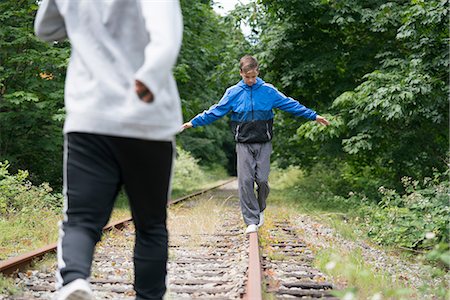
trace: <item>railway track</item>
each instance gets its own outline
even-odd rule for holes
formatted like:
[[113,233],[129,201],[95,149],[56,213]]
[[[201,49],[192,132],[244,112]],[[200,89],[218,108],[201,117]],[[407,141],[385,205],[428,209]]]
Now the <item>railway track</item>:
[[308,299],[339,299],[332,295],[333,285],[327,281],[326,276],[313,267],[312,263],[314,259],[313,253],[298,234],[298,230],[292,223],[285,219],[280,220],[272,220],[273,224],[267,232],[265,239],[265,245],[262,255],[262,264],[266,291],[276,299],[291,299],[295,298]]
[[[49,253],[56,252],[56,242],[49,245],[43,247],[34,251],[9,259],[5,261],[0,261],[0,273],[4,275],[9,275],[18,271],[24,270],[30,263],[40,258]],[[211,188],[207,189],[187,195],[183,197],[169,201],[169,206],[182,201],[198,196],[211,190],[215,189],[234,180],[230,180],[218,185]],[[119,221],[112,222],[106,225],[104,229],[105,232],[112,229],[120,229],[131,220],[131,218],[127,218]]]
[[[251,300],[268,299],[322,298],[327,299],[333,298],[329,292],[333,286],[325,282],[324,276],[310,266],[312,255],[292,228],[291,224],[279,222],[271,232],[278,242],[267,244],[262,250],[258,243],[258,234],[243,235],[244,227],[240,214],[236,180],[210,191],[201,191],[202,197],[192,198],[196,195],[189,195],[193,200],[178,203],[170,208],[168,224],[170,234],[168,272],[168,289],[165,299],[243,299]],[[94,259],[90,281],[96,299],[134,299],[132,250],[134,241],[134,229],[131,220],[125,220],[120,224],[113,224],[97,247]],[[53,299],[55,266],[50,265],[36,270],[29,270],[17,273],[16,284],[24,291],[20,295],[12,296],[0,295],[0,299],[26,300],[31,299]]]

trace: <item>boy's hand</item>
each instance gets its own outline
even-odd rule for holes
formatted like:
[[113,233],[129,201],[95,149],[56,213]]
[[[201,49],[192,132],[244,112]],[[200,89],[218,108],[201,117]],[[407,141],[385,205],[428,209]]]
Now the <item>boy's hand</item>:
[[138,80],[135,80],[135,91],[140,99],[144,102],[149,103],[153,102],[154,98],[153,94],[143,83]]
[[321,124],[326,126],[330,124],[328,120],[323,117],[319,115],[318,116],[317,114],[316,119],[315,121]]
[[188,122],[184,123],[181,127],[179,131],[180,132],[184,131],[186,129],[193,127],[193,124],[191,122]]

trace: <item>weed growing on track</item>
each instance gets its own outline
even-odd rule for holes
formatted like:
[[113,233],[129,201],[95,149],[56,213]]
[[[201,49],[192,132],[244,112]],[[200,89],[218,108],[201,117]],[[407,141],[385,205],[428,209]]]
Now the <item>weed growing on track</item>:
[[14,280],[13,278],[2,276],[4,275],[0,274],[0,295],[14,295],[19,293],[19,290],[17,286],[15,285]]
[[355,299],[410,299],[411,290],[405,288],[404,283],[398,281],[382,270],[378,270],[366,262],[360,251],[354,250],[350,252],[340,248],[338,245],[332,245],[332,247],[319,250],[316,254],[315,263],[318,268],[332,277],[336,284],[343,287],[347,287],[336,293],[337,296]]

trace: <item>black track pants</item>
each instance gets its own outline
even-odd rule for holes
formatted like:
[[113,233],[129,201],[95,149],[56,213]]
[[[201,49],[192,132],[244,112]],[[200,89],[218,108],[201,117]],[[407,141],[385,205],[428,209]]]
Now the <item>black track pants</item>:
[[58,286],[64,285],[76,279],[89,277],[95,244],[100,240],[103,227],[107,224],[118,192],[123,186],[129,199],[136,231],[136,237],[134,253],[135,279],[135,288],[138,299],[162,299],[166,289],[165,282],[168,251],[168,235],[166,225],[166,210],[173,157],[173,142],[152,141],[129,138],[115,137],[83,133],[70,133],[65,136],[64,163],[64,219],[60,227],[60,237],[58,245]]

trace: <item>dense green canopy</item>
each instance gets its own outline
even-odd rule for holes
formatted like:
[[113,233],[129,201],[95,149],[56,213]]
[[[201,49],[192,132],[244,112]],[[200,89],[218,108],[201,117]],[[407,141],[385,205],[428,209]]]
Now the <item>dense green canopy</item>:
[[[260,0],[238,9],[223,19],[212,10],[211,1],[181,0],[185,25],[182,50],[175,72],[182,100],[185,122],[218,101],[227,87],[239,81],[238,60],[243,54],[253,53],[261,60],[261,76],[285,93],[331,119],[332,125],[325,128],[313,122],[305,122],[278,111],[275,122],[274,158],[281,166],[296,165],[312,169],[319,163],[338,171],[340,178],[348,188],[369,191],[383,184],[397,188],[403,175],[422,178],[446,167],[448,144],[448,74],[449,62],[448,1],[398,0],[389,2],[374,0]],[[45,44],[34,37],[32,26],[37,5],[35,0],[7,0],[0,3],[0,142],[0,160],[9,160],[14,168],[28,169],[34,181],[48,181],[56,186],[60,183],[61,166],[64,76],[70,51],[70,43]],[[206,164],[217,163],[233,167],[234,144],[225,118],[210,126],[187,131],[178,136],[178,143]],[[246,40],[238,27],[243,19],[253,26],[253,35]]]
[[33,24],[35,12],[37,8],[36,1],[30,0],[0,2],[0,68],[0,160],[9,160],[15,168],[30,170],[30,176],[32,180],[43,181],[49,181],[55,184],[60,183],[62,159],[62,141],[61,127],[64,116],[63,107],[63,91],[66,67],[69,54],[69,47],[68,43],[48,45],[36,39],[33,32]]
[[292,97],[330,117],[332,125],[325,129],[311,122],[299,126],[299,122],[284,114],[278,114],[276,124],[278,129],[275,144],[276,157],[284,164],[298,164],[312,167],[319,161],[342,170],[342,175],[352,186],[367,189],[371,185],[377,187],[382,183],[398,187],[402,176],[421,178],[432,175],[434,169],[445,170],[448,147],[448,96],[449,91],[448,78],[449,60],[448,1],[434,0],[393,1],[319,0],[261,0],[251,11],[265,12],[257,21],[260,43],[256,46],[267,75],[266,78]]
[[[13,168],[30,170],[30,178],[36,182],[49,181],[56,187],[60,186],[62,167],[62,124],[64,119],[63,100],[65,73],[70,52],[69,42],[48,44],[38,40],[33,34],[33,23],[35,14],[38,7],[35,0],[7,0],[0,3],[0,79],[0,161],[9,160]],[[226,21],[214,12],[209,1],[181,0],[184,22],[183,46],[175,72],[182,100],[184,116],[188,120],[220,99],[227,86],[238,81],[237,61],[248,45],[239,29],[230,20]],[[228,165],[228,159],[233,157],[233,143],[225,120],[216,125],[198,130],[184,133],[178,140],[182,145],[205,163],[215,162],[224,165]]]

